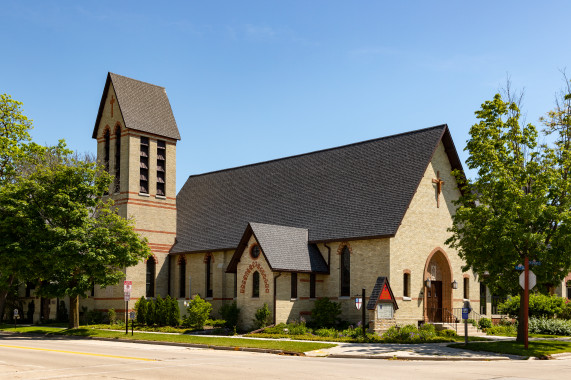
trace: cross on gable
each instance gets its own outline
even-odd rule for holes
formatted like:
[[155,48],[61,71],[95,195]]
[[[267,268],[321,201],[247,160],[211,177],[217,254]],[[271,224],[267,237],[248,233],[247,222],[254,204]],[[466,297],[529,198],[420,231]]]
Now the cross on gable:
[[111,100],[109,102],[111,106],[111,117],[113,117],[113,107],[115,100],[113,95],[112,94]]
[[439,171],[437,171],[437,177],[436,179],[432,179],[432,183],[435,183],[436,185],[437,197],[437,207],[439,207],[439,200],[440,194],[442,191],[442,185],[446,184],[445,183],[440,177]]

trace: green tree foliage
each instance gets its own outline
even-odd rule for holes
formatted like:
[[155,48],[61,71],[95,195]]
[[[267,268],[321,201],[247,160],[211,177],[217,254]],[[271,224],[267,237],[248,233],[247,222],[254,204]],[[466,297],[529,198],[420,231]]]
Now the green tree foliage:
[[[559,315],[564,311],[566,305],[564,299],[560,297],[541,294],[539,293],[532,293],[529,297],[529,317],[544,318],[554,318]],[[520,308],[520,296],[517,295],[498,305],[499,310],[501,314],[506,314],[512,317],[516,318],[519,316]]]
[[[446,242],[452,247],[457,249],[461,258],[466,262],[465,270],[472,269],[486,284],[494,294],[516,294],[521,292],[518,280],[519,272],[513,269],[527,258],[538,261],[542,264],[533,268],[540,285],[553,285],[561,281],[571,268],[571,181],[568,174],[571,169],[571,127],[568,116],[562,116],[558,110],[557,117],[551,117],[544,133],[554,140],[553,145],[539,144],[540,138],[537,129],[531,124],[522,125],[520,109],[507,93],[506,100],[499,93],[490,101],[486,101],[476,113],[479,122],[470,128],[470,137],[466,149],[470,155],[466,161],[468,168],[477,170],[477,177],[473,180],[465,179],[461,173],[455,173],[462,190],[462,195],[457,203],[458,208],[453,218],[452,237]],[[518,331],[518,341],[523,340],[523,330]]]
[[263,328],[263,327],[267,326],[270,322],[271,313],[267,304],[268,303],[264,303],[264,304],[261,308],[257,309],[255,313],[254,324],[257,329]]
[[9,182],[16,173],[16,169],[17,163],[25,153],[26,144],[31,141],[29,132],[32,128],[32,122],[23,114],[21,109],[22,103],[11,98],[11,96],[6,94],[0,94],[0,188],[4,182]]
[[21,177],[13,183],[6,184],[0,196],[0,206],[3,216],[0,220],[0,233],[15,228],[19,230],[17,234],[7,232],[7,241],[19,254],[5,260],[9,262],[23,258],[29,271],[28,276],[43,280],[36,291],[38,295],[52,297],[70,296],[70,327],[79,327],[78,298],[90,290],[93,282],[103,286],[116,284],[125,277],[123,268],[134,265],[151,254],[145,242],[133,229],[132,223],[116,214],[111,200],[105,200],[103,196],[113,179],[91,160],[78,158],[60,151],[56,155],[47,150],[42,161],[36,164],[33,171],[26,177]]
[[199,295],[195,295],[187,308],[187,315],[184,317],[183,324],[186,327],[190,327],[198,329],[203,329],[204,325],[210,314],[212,310],[212,305],[208,302],[202,299]]
[[337,325],[338,321],[338,317],[341,313],[341,306],[339,303],[332,301],[329,298],[325,297],[319,299],[315,302],[314,307],[311,312],[311,325],[315,328],[331,328]]
[[168,295],[165,299],[167,317],[166,318],[166,324],[170,326],[178,326],[180,323],[180,312],[177,300]]

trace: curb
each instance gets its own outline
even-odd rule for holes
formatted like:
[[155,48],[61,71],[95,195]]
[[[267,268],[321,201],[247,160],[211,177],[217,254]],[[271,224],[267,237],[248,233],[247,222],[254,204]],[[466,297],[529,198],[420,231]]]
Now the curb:
[[409,356],[387,355],[363,355],[341,354],[333,354],[326,356],[329,358],[340,358],[363,359],[372,359],[391,360],[414,361],[509,361],[513,359],[506,357],[467,357],[445,356]]

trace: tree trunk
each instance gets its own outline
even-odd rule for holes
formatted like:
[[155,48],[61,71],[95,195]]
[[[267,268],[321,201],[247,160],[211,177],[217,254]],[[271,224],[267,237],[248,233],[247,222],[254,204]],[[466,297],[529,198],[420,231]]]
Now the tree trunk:
[[69,296],[70,301],[69,322],[69,328],[79,328],[79,295]]
[[11,275],[8,280],[8,284],[5,289],[0,290],[0,322],[3,320],[4,316],[5,308],[6,304],[7,296],[12,286],[14,279],[14,275]]
[[516,341],[520,343],[524,343],[524,322],[523,324],[524,318],[524,292],[523,289],[520,293],[520,303],[518,317],[518,323],[517,336]]

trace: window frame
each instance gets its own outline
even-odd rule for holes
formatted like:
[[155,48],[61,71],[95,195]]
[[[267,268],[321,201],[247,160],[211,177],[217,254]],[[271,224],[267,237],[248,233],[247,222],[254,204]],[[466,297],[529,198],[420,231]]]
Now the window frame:
[[206,293],[206,297],[204,298],[213,298],[212,279],[212,256],[208,255],[206,259],[205,278]]
[[292,272],[290,277],[291,277],[290,299],[297,299],[298,297],[298,279],[297,272]]
[[469,279],[468,277],[464,277],[463,280],[463,293],[464,299],[469,299]]
[[410,298],[410,273],[406,272],[404,272],[403,275],[403,297]]
[[147,260],[146,267],[146,297],[155,297],[156,271],[156,263],[153,257],[152,257]]
[[179,262],[179,298],[186,298],[186,259],[182,258]]
[[350,260],[350,251],[348,246],[344,246],[341,252],[340,259],[340,297],[350,297],[351,293],[350,288],[350,273],[351,269]]
[[310,295],[310,299],[315,299],[316,297],[316,274],[314,273],[310,273],[310,289],[309,293]]
[[256,270],[252,275],[252,298],[260,298],[260,273]]

